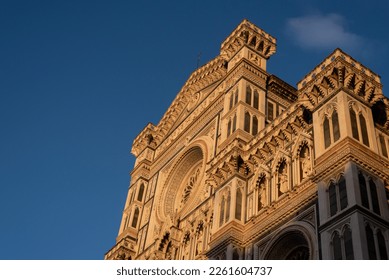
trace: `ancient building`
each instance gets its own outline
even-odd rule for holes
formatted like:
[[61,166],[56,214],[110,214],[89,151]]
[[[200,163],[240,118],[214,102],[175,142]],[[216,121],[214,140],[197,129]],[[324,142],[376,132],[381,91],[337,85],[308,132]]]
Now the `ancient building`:
[[244,20],[221,45],[220,55],[192,73],[157,126],[149,123],[134,141],[132,151],[136,158],[116,245],[106,254],[105,259],[388,259],[389,245],[389,101],[383,94],[379,76],[338,48],[329,55],[294,87],[266,71],[267,59],[276,52],[276,39],[248,21]]

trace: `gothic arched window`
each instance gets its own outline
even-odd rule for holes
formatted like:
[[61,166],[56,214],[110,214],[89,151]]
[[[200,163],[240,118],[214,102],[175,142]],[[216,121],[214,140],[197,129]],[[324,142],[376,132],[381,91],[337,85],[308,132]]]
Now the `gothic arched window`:
[[361,114],[360,113],[359,118],[360,123],[362,138],[362,142],[367,146],[369,146],[369,139],[367,129],[366,121],[363,115]]
[[338,183],[339,192],[340,206],[340,210],[342,210],[346,208],[348,204],[347,193],[345,177],[342,175],[339,180]]
[[343,233],[343,237],[345,250],[345,259],[348,260],[353,260],[354,258],[353,245],[352,238],[352,234],[350,228],[347,226],[344,231]]
[[249,86],[247,86],[246,89],[246,103],[249,105],[251,105],[252,93],[251,87]]
[[329,188],[329,200],[330,212],[330,216],[332,216],[336,214],[337,212],[337,196],[336,187],[335,183],[331,181]]
[[143,196],[145,187],[143,183],[142,183],[139,188],[138,193],[138,195],[137,200],[139,201],[143,201]]
[[138,223],[139,217],[139,212],[140,212],[138,207],[136,207],[134,213],[132,222],[131,227],[136,228]]
[[333,234],[332,242],[333,256],[334,260],[341,260],[342,258],[342,251],[341,240],[339,235],[338,232],[335,232],[334,236]]
[[251,117],[249,113],[247,111],[244,116],[244,130],[249,133],[250,133],[250,121]]
[[373,179],[374,178],[368,178],[368,182],[362,172],[359,172],[358,177],[359,181],[359,185],[361,198],[361,202],[362,206],[371,210],[377,214],[380,215],[380,206],[378,194],[377,189],[377,187]]
[[259,109],[259,95],[257,91],[258,90],[254,90],[254,97],[253,106],[255,109]]
[[371,260],[375,260],[377,259],[377,255],[375,245],[374,235],[373,231],[370,226],[370,225],[367,224],[365,228],[366,232],[366,236],[368,249],[369,259]]
[[366,181],[364,175],[360,172],[358,175],[360,191],[361,198],[361,202],[363,207],[369,208],[369,200],[367,190]]
[[255,116],[253,116],[252,123],[252,135],[254,135],[255,136],[258,132],[258,118]]
[[369,182],[369,186],[371,199],[373,211],[377,214],[380,215],[380,211],[379,202],[376,185],[372,179],[370,177]]
[[335,214],[339,211],[345,209],[348,205],[346,182],[344,175],[341,175],[339,179],[336,184],[334,181],[331,181],[328,189],[329,199],[329,204],[330,216],[336,215]]
[[325,116],[323,124],[323,128],[324,140],[325,148],[328,148],[331,144],[330,128],[329,121],[327,117],[328,116]]
[[336,142],[340,137],[340,132],[339,125],[338,114],[336,110],[334,110],[331,117],[332,122],[333,134],[334,142]]
[[354,112],[353,108],[351,108],[349,109],[351,125],[352,129],[352,135],[355,139],[359,140],[359,136],[358,127],[357,119],[355,111]]

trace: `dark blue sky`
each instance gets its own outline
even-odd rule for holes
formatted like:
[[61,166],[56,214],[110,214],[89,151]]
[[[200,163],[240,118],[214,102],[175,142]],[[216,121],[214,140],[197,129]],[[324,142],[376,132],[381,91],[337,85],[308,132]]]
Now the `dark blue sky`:
[[277,39],[277,52],[268,63],[268,71],[294,85],[336,48],[340,47],[382,77],[385,94],[389,79],[388,60],[389,56],[388,19],[389,1],[208,1],[46,1],[13,1],[3,0],[0,10],[0,259],[100,259],[114,245],[130,178],[129,173],[135,160],[129,153],[133,139],[148,122],[157,123],[196,66],[198,55],[201,51],[200,65],[219,55],[220,44],[245,17]]

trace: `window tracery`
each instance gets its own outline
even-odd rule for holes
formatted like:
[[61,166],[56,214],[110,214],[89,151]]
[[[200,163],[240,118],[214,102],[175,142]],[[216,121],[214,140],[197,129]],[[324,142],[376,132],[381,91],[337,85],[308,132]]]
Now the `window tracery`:
[[373,179],[373,178],[366,176],[360,171],[358,175],[359,185],[360,194],[361,198],[361,202],[362,206],[366,208],[371,210],[377,214],[380,215],[380,207],[376,184]]
[[197,168],[195,172],[192,176],[190,176],[185,185],[185,187],[183,191],[180,206],[181,209],[188,200],[195,186],[198,182],[198,181],[200,174],[200,168]]
[[347,190],[346,186],[346,182],[345,178],[343,174],[341,174],[337,182],[335,184],[335,180],[331,180],[328,188],[328,195],[330,216],[332,216],[344,209],[348,206]]
[[323,118],[323,124],[322,122],[323,131],[324,143],[324,147],[325,149],[329,147],[332,143],[334,143],[339,140],[341,136],[339,123],[339,119],[336,105],[332,104],[330,104],[325,111]]
[[352,237],[352,233],[349,225],[346,225],[343,229],[342,233],[340,235],[339,231],[335,230],[332,235],[331,243],[332,247],[332,256],[334,260],[343,260],[341,259],[349,260],[353,260],[354,258],[354,254]]
[[352,132],[352,137],[357,140],[361,142],[361,139],[363,144],[369,147],[370,146],[368,130],[366,119],[366,113],[364,109],[359,106],[353,101],[349,102],[349,112],[351,124]]
[[140,212],[138,207],[136,207],[134,211],[132,222],[131,227],[136,228],[138,223],[139,218],[139,214]]
[[141,202],[143,201],[143,197],[145,189],[145,187],[143,183],[142,183],[139,188],[138,193],[137,200]]

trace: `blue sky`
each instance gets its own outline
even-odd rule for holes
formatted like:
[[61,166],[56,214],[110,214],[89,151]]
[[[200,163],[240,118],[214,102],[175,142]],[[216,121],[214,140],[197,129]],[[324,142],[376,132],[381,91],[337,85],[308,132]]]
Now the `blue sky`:
[[135,160],[129,152],[133,140],[148,122],[157,123],[196,66],[199,52],[202,65],[219,54],[220,44],[245,17],[277,39],[277,53],[268,61],[268,71],[294,85],[336,48],[340,48],[381,76],[385,95],[389,79],[388,61],[389,55],[389,37],[388,27],[389,1],[229,1],[94,1],[13,1],[3,0],[0,11],[0,259],[101,259],[114,244],[130,179],[129,173]]

